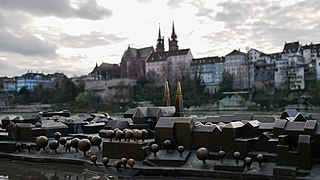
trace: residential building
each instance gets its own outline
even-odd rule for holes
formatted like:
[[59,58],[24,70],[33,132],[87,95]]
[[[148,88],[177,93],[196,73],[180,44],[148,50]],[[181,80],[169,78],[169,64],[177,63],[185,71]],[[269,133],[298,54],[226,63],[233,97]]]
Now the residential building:
[[255,90],[264,92],[265,93],[270,95],[274,94],[274,65],[275,64],[271,63],[271,59],[270,56],[263,53],[261,53],[259,59],[254,64],[254,86]]
[[303,89],[305,88],[304,71],[304,59],[300,52],[300,50],[301,46],[300,46],[299,42],[294,42],[290,43],[285,43],[281,58],[277,59],[275,62],[275,88],[278,89],[285,89],[296,90]]
[[217,92],[219,88],[219,84],[222,80],[222,74],[224,70],[224,64],[225,60],[224,57],[221,57],[216,56],[212,57],[208,57],[192,59],[192,61],[190,67],[190,75],[192,78],[196,77],[200,77],[200,78],[205,86],[207,92],[211,94],[213,94]]
[[41,85],[40,84],[44,86],[50,85],[51,81],[51,78],[48,76],[42,73],[37,73],[39,72],[33,73],[32,71],[28,71],[25,75],[24,73],[23,75],[16,78],[16,91],[20,91],[21,89],[21,88],[25,87],[29,90],[33,91],[37,85]]
[[123,78],[138,79],[145,75],[146,63],[147,60],[154,51],[153,47],[152,46],[138,49],[137,48],[133,48],[129,46],[127,50],[124,53],[121,59],[120,68],[120,77]]
[[3,89],[0,91],[11,92],[16,91],[16,77],[11,78],[5,77],[4,78],[0,78],[2,79],[2,83]]
[[250,83],[250,75],[249,70],[250,66],[248,59],[248,55],[245,53],[239,51],[241,50],[233,50],[233,51],[225,56],[225,68],[228,73],[230,73],[233,77],[233,89],[238,90],[242,90],[247,89],[251,86]]
[[146,65],[146,73],[153,73],[157,80],[158,84],[163,84],[167,79],[171,83],[175,82],[180,80],[182,76],[188,76],[191,60],[192,62],[193,57],[190,49],[179,49],[177,42],[177,36],[175,32],[174,23],[172,29],[171,39],[169,39],[169,51],[165,51],[164,46],[164,39],[161,35],[160,28],[159,29],[159,33],[157,41],[156,51],[151,54],[147,60]]

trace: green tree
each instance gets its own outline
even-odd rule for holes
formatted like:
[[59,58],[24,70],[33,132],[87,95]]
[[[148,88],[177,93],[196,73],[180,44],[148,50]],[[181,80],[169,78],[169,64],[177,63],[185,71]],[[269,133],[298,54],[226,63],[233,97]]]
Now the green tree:
[[226,71],[225,70],[222,74],[222,80],[219,84],[219,90],[220,94],[222,92],[228,92],[233,90],[233,76]]

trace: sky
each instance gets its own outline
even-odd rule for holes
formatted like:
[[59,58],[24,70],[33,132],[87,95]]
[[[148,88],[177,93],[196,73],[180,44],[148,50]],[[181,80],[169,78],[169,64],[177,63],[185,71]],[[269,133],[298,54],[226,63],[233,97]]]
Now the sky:
[[198,58],[210,56],[224,56],[236,48],[245,53],[247,48],[253,48],[268,53],[281,52],[285,42],[299,41],[303,45],[313,43],[320,43],[320,0],[314,0],[182,0],[0,0],[0,77],[6,76],[10,77],[22,75],[28,71],[48,73],[62,72],[70,77],[85,75],[91,72],[96,64],[107,63],[120,63],[122,55],[128,47],[139,48],[152,46],[156,47],[159,26],[162,35],[165,39],[165,49],[168,49],[167,39],[170,37],[173,21],[178,39],[179,49],[190,48],[194,58]]

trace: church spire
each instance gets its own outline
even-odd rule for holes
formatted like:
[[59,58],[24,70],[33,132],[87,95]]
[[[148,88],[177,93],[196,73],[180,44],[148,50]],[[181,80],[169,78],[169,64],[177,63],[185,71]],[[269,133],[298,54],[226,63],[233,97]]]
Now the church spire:
[[171,41],[169,38],[169,51],[177,51],[179,47],[177,43],[178,43],[177,39],[177,35],[176,35],[174,26],[174,22],[173,21],[172,28]]
[[160,22],[159,24],[159,28],[158,41],[161,40],[161,35]]
[[160,24],[159,22],[159,30],[158,37],[157,41],[156,52],[164,52],[164,38],[161,37],[161,33]]
[[172,30],[171,39],[175,40],[177,37],[176,32],[175,34],[174,22],[172,22]]

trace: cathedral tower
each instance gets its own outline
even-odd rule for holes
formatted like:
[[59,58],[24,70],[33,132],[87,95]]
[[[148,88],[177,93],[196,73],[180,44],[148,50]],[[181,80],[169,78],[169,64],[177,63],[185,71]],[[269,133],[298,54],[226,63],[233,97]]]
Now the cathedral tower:
[[177,38],[177,34],[176,36],[174,25],[174,21],[172,25],[172,29],[171,40],[169,37],[169,51],[176,51],[178,50],[178,46],[177,42],[178,44]]
[[159,32],[157,41],[156,52],[164,52],[164,39],[165,38],[161,37],[161,33],[160,26],[159,27]]

